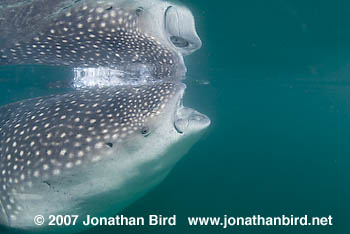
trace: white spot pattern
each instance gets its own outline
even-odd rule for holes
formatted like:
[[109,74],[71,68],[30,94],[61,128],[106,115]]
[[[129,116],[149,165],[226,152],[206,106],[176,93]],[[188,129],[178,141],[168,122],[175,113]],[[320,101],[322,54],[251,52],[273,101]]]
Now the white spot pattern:
[[0,107],[0,202],[4,207],[8,216],[16,217],[21,208],[11,195],[18,190],[22,191],[33,186],[37,180],[41,181],[50,176],[57,176],[68,173],[76,167],[81,167],[104,160],[102,154],[98,152],[109,150],[113,144],[119,143],[130,137],[140,134],[144,126],[155,116],[163,113],[169,101],[180,89],[178,84],[169,82],[159,82],[152,85],[116,87],[79,91],[66,94],[32,99],[10,104]]
[[26,39],[9,45],[0,51],[0,64],[43,64],[64,65],[78,67],[106,67],[119,69],[122,67],[129,72],[134,72],[133,66],[141,64],[147,66],[152,75],[156,78],[161,79],[168,77],[174,78],[176,75],[177,65],[181,60],[178,54],[155,38],[147,34],[144,29],[140,28],[140,18],[136,12],[137,8],[128,10],[109,3],[92,1],[91,3],[78,4],[71,8],[64,11],[30,39]]

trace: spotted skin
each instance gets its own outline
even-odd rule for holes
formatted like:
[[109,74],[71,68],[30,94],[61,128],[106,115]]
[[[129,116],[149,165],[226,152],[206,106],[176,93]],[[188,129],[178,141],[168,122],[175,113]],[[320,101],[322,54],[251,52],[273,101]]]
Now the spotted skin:
[[[24,36],[11,41],[0,47],[0,65],[15,64],[37,64],[60,65],[79,67],[106,67],[120,69],[130,72],[137,70],[139,66],[146,66],[150,73],[157,79],[175,79],[184,74],[185,70],[182,58],[179,54],[160,40],[149,34],[140,26],[140,18],[144,12],[142,7],[134,7],[130,9],[119,1],[66,1],[66,4],[56,4],[52,8],[56,10],[48,16],[43,18],[43,24],[38,19],[34,23],[38,25]],[[16,25],[16,21],[12,22],[13,18],[22,18],[24,14],[28,14],[27,18],[31,20],[39,15],[40,10],[43,5],[55,4],[43,0],[37,0],[30,4],[20,7],[15,7],[0,11],[0,17],[11,22],[0,21],[0,28],[5,32],[6,23]],[[24,22],[20,21],[19,27],[23,26]],[[25,28],[30,28],[30,25],[25,24]]]
[[89,167],[103,160],[103,156],[99,152],[111,149],[129,138],[146,133],[149,129],[148,122],[164,112],[165,108],[179,90],[183,89],[182,85],[170,83],[159,83],[145,86],[116,87],[81,91],[67,94],[31,99],[7,105],[0,107],[0,206],[0,221],[6,224],[14,223],[19,219],[19,215],[23,209],[22,205],[17,205],[14,194],[23,193],[32,187],[36,180],[45,181],[54,177],[67,175],[78,168]]

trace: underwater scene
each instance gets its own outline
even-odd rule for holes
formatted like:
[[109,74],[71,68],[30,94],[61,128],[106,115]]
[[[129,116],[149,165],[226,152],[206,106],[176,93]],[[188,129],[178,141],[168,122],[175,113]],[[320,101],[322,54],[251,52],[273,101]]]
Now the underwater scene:
[[0,0],[0,233],[9,234],[46,233],[143,233],[293,233],[350,234],[350,13],[350,1],[256,0],[236,1],[184,0],[173,1],[155,0]]

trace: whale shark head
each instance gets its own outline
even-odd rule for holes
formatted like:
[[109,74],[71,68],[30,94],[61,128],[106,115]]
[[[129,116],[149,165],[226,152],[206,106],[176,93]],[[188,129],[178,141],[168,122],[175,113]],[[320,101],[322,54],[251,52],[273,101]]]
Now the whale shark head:
[[[141,28],[147,28],[148,32],[153,35],[159,35],[163,43],[184,55],[188,55],[199,49],[203,45],[195,29],[195,21],[192,12],[188,8],[177,2],[162,1],[156,2],[149,0],[144,1],[142,0],[132,2],[134,7],[138,6],[140,13],[140,19]],[[146,26],[149,22],[153,22],[150,26]]]
[[191,53],[201,47],[201,42],[195,30],[193,15],[186,7],[159,0],[115,0],[55,1],[35,0],[19,2],[3,6],[0,10],[0,29],[2,33],[1,40],[6,42],[0,43],[0,64],[36,64],[63,65],[75,67],[86,67],[90,68],[105,67],[121,70],[130,77],[132,73],[136,75],[146,69],[155,79],[171,79],[183,77],[187,71],[182,57]]
[[207,117],[191,109],[182,106],[181,101],[186,86],[180,83],[162,82],[149,85],[116,87],[78,91],[67,94],[31,99],[0,107],[0,225],[22,229],[36,229],[33,220],[34,216],[41,214],[46,218],[54,214],[94,214],[105,215],[108,209],[114,214],[157,184],[164,178],[175,164],[199,138],[211,122]]

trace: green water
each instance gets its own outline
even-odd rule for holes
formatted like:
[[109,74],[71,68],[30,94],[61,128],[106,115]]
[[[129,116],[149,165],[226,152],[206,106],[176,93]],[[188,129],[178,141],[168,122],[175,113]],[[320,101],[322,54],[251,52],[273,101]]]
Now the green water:
[[[346,1],[294,1],[290,0],[252,1],[232,1],[192,0],[183,2],[190,7],[196,18],[198,31],[203,42],[203,48],[186,59],[188,71],[185,105],[193,107],[211,118],[212,124],[208,132],[177,165],[165,181],[122,213],[127,216],[146,216],[150,214],[177,215],[177,225],[173,227],[98,227],[82,233],[221,233],[319,233],[350,234],[350,143],[350,3]],[[25,66],[20,68],[1,68],[0,81],[1,103],[39,95],[65,91],[63,77],[68,77],[69,72],[64,69]],[[297,216],[333,216],[333,226],[317,227],[265,227],[261,226],[249,227],[191,227],[186,222],[188,216],[249,216],[258,214],[268,216],[292,215]]]

